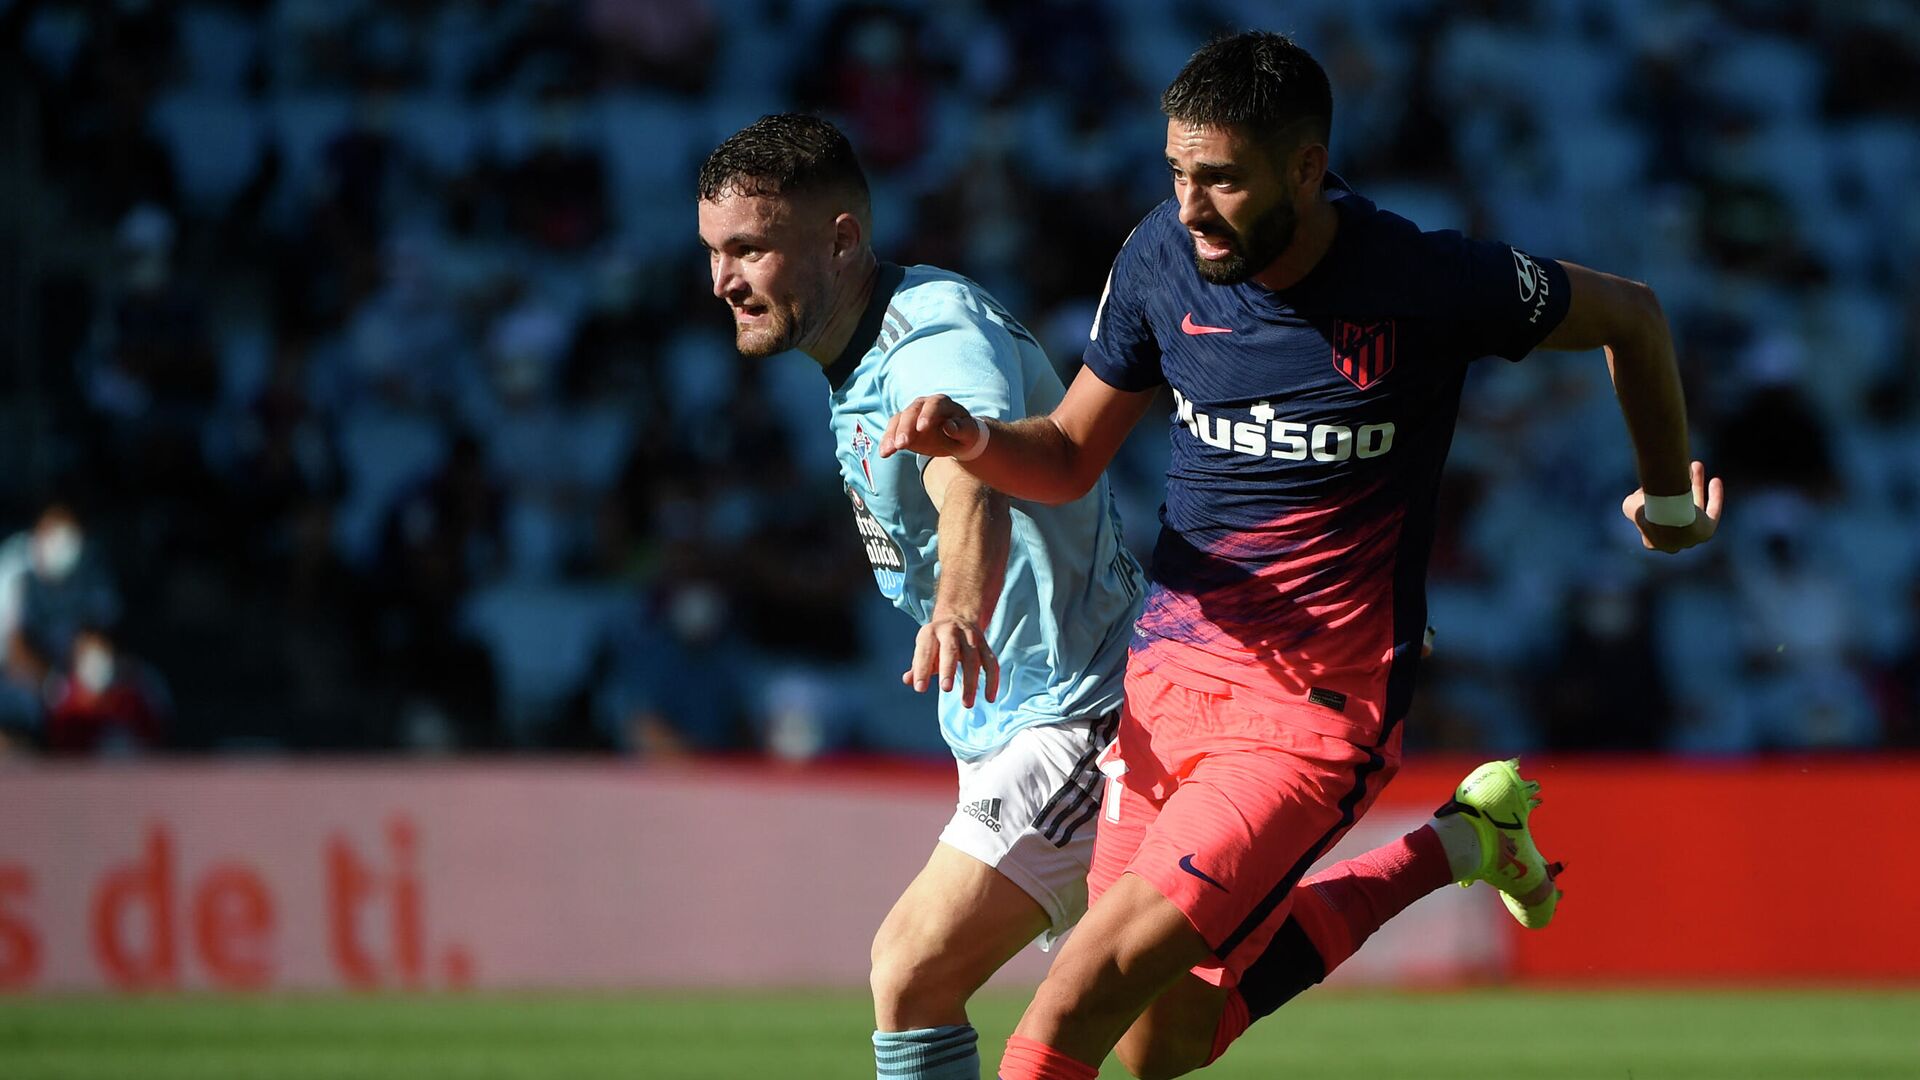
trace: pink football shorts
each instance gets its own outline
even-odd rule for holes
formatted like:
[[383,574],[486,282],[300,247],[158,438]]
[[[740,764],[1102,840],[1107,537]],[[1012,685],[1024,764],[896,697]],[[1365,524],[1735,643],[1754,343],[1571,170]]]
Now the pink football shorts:
[[1118,738],[1101,759],[1108,786],[1088,879],[1090,904],[1124,873],[1137,874],[1178,907],[1214,950],[1215,962],[1194,972],[1215,985],[1233,986],[1289,915],[1289,894],[1311,866],[1364,814],[1399,766],[1398,726],[1377,749],[1326,732],[1340,728],[1338,713],[1303,699],[1291,702],[1231,687],[1213,693],[1182,686],[1130,662]]

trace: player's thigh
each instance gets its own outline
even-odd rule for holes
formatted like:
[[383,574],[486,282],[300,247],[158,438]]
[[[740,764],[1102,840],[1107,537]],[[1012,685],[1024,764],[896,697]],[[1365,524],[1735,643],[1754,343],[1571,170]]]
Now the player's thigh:
[[912,1007],[902,999],[936,996],[962,1001],[1023,947],[1047,930],[1051,919],[1030,893],[994,868],[942,842],[897,901],[876,934],[873,945],[874,987],[881,1009]]
[[978,760],[958,763],[959,791],[955,812],[939,836],[941,842],[992,867],[1027,892],[1048,915],[1047,941],[1061,936],[1086,910],[1088,866],[1095,846],[1096,825],[1104,789],[1096,758],[1111,741],[1116,720],[1112,715],[1031,726],[1016,732],[1003,746]]
[[1364,753],[1311,758],[1277,750],[1253,749],[1208,754],[1196,764],[1167,799],[1127,870],[1151,883],[1188,918],[1210,946],[1216,962],[1199,973],[1213,981],[1232,986],[1251,959],[1260,954],[1288,912],[1290,892],[1310,864],[1325,852],[1355,819],[1369,774]]
[[1089,910],[1074,934],[1069,936],[1018,1027],[1018,1034],[1043,1042],[1079,1060],[1101,1060],[1153,999],[1210,955],[1207,944],[1183,914],[1146,881],[1128,873],[1115,882]]
[[1112,718],[1105,717],[1029,727],[980,760],[958,763],[959,789],[956,807],[927,866],[908,887],[876,935],[873,955],[876,1004],[883,1013],[893,1006],[911,1012],[930,1004],[963,1000],[1029,941],[1051,942],[1076,921],[1085,909],[1086,879],[1101,791],[1094,758],[1111,738]]

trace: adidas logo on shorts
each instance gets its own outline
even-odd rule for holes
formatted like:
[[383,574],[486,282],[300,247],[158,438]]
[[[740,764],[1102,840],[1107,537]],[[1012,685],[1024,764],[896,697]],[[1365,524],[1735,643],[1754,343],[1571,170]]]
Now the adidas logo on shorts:
[[963,811],[976,819],[996,833],[1002,831],[999,816],[1002,800],[998,798],[990,798],[962,805]]

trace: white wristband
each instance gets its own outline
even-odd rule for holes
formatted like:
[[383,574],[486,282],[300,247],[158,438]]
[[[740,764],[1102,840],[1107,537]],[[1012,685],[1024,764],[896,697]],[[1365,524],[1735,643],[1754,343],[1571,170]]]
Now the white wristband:
[[1649,523],[1667,527],[1687,527],[1693,523],[1698,512],[1691,494],[1667,495],[1663,496],[1647,494],[1644,501],[1644,516]]
[[969,450],[951,455],[956,462],[966,462],[978,458],[985,450],[989,442],[991,430],[982,418],[972,417],[977,433],[977,440]]

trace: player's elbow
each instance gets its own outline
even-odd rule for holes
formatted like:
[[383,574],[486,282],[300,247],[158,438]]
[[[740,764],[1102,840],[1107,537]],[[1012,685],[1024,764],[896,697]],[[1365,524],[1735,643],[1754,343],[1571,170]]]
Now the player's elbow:
[[1644,282],[1615,277],[1613,284],[1611,331],[1609,344],[1630,345],[1659,338],[1668,333],[1665,314],[1658,296],[1652,287]]
[[1055,432],[1055,457],[1041,484],[1044,490],[1035,496],[1035,501],[1056,505],[1074,501],[1082,497],[1092,490],[1099,480],[1104,468],[1104,463],[1088,452],[1061,428],[1057,422],[1049,418]]
[[1093,487],[1099,476],[1098,470],[1085,474],[1076,470],[1064,473],[1050,481],[1032,501],[1053,505],[1059,505],[1072,502],[1086,495]]

